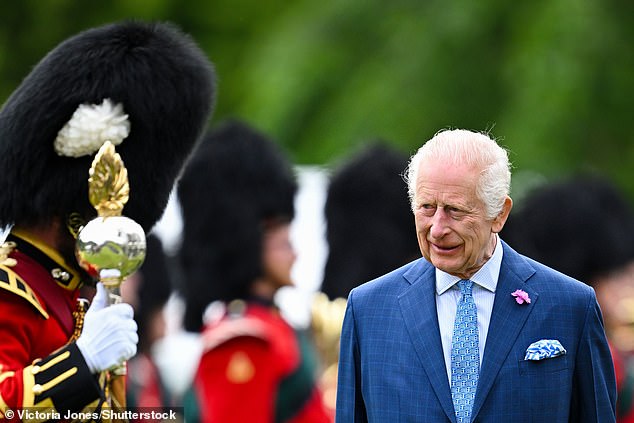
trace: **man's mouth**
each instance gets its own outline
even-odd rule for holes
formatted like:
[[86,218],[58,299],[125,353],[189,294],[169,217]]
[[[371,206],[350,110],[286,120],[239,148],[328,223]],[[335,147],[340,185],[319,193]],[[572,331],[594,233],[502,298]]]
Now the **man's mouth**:
[[434,244],[436,243],[429,243],[432,247],[432,249],[440,253],[449,253],[454,251],[458,249],[460,247],[458,246],[453,246]]

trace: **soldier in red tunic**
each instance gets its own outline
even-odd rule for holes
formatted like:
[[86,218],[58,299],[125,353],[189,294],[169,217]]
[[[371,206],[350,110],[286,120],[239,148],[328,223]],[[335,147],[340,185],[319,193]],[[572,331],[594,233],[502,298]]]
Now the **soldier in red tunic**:
[[289,239],[289,227],[294,214],[294,199],[296,185],[290,166],[275,144],[260,133],[239,122],[224,123],[206,138],[180,180],[178,193],[183,215],[184,227],[181,254],[186,290],[185,329],[201,330],[203,310],[210,305],[220,311],[206,319],[202,330],[203,352],[194,380],[192,400],[185,409],[187,421],[251,423],[294,422],[331,422],[332,417],[323,405],[321,392],[316,385],[317,362],[308,338],[290,326],[281,315],[274,303],[274,295],[282,287],[292,285],[291,268],[296,257]]
[[192,40],[172,25],[135,22],[121,22],[87,30],[61,43],[38,63],[0,110],[0,227],[11,228],[0,254],[0,418],[28,420],[63,419],[91,404],[97,405],[109,399],[102,372],[130,358],[136,351],[137,334],[130,305],[119,304],[108,307],[103,287],[99,283],[96,297],[87,312],[78,298],[82,284],[94,284],[94,280],[80,268],[75,257],[75,238],[78,228],[97,215],[88,198],[88,173],[95,153],[107,139],[116,145],[128,171],[131,195],[125,213],[148,232],[161,215],[176,177],[200,137],[212,108],[214,90],[212,65]]

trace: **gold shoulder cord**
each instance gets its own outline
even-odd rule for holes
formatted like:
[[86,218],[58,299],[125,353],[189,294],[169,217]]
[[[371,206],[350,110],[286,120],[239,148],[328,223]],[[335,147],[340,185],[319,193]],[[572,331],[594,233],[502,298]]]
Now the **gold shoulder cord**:
[[85,298],[81,298],[77,300],[76,308],[73,312],[73,317],[75,324],[73,333],[70,338],[68,343],[72,343],[78,339],[83,329],[85,315],[88,307],[88,302]]

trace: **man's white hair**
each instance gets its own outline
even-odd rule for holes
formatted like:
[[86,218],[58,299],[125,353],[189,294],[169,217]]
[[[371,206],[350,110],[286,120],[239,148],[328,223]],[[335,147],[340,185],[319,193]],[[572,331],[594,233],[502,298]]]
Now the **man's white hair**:
[[510,194],[511,172],[511,165],[506,150],[487,134],[460,129],[440,131],[422,146],[418,150],[411,158],[404,174],[404,178],[408,188],[408,193],[412,210],[415,210],[416,202],[416,186],[419,167],[431,161],[438,161],[452,165],[462,164],[480,169],[480,176],[476,190],[477,197],[484,202],[487,218],[494,219],[502,210],[505,199]]

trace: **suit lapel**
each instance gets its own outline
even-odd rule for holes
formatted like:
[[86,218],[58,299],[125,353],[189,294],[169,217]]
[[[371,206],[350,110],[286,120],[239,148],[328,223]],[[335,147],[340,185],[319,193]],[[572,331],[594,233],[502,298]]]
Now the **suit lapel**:
[[410,282],[410,287],[399,296],[399,303],[406,327],[415,349],[437,397],[445,413],[451,421],[455,421],[454,409],[445,365],[436,310],[435,297],[435,275],[433,267],[421,259],[419,265],[415,266],[403,276]]
[[[504,253],[487,337],[484,355],[479,378],[477,391],[471,416],[475,417],[483,404],[494,382],[501,367],[509,353],[528,317],[534,308],[538,298],[538,294],[530,288],[526,281],[534,272],[533,268],[518,254],[503,243]],[[517,304],[511,293],[518,289],[523,290],[529,294],[532,303]]]

